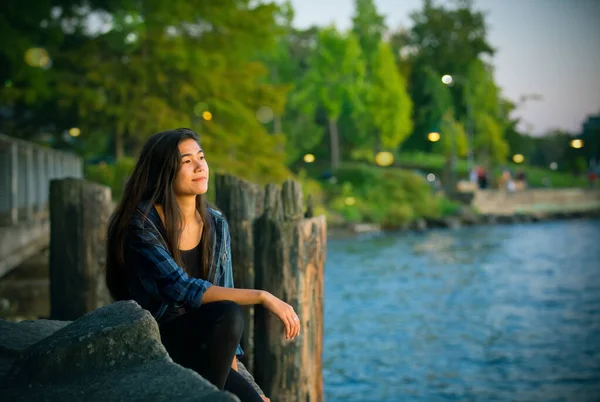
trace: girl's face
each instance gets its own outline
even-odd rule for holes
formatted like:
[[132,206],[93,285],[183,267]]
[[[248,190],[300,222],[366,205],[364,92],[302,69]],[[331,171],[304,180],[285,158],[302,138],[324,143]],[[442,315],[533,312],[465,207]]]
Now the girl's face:
[[176,196],[189,196],[203,194],[207,192],[209,175],[209,168],[203,151],[195,140],[191,139],[186,139],[178,145],[180,156],[180,168],[176,176],[173,186]]

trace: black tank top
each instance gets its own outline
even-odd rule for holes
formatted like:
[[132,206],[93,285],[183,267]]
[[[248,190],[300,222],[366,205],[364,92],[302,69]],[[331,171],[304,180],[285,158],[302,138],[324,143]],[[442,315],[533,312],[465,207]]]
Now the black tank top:
[[196,278],[201,278],[201,246],[199,242],[193,249],[187,250],[180,250],[182,260],[185,269],[189,276]]
[[[200,243],[197,246],[189,250],[180,250],[180,253],[185,270],[188,274],[188,276],[196,278],[201,278],[201,248]],[[159,326],[174,319],[186,312],[185,306],[176,307],[174,306],[169,306],[159,321]]]

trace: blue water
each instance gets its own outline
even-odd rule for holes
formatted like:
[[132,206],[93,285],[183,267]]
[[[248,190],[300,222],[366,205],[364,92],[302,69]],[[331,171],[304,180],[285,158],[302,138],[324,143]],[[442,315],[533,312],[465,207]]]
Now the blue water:
[[600,221],[575,220],[532,224],[471,227],[454,231],[442,229],[421,234],[405,233],[361,236],[328,241],[325,290],[324,383],[326,402],[343,401],[600,401]]

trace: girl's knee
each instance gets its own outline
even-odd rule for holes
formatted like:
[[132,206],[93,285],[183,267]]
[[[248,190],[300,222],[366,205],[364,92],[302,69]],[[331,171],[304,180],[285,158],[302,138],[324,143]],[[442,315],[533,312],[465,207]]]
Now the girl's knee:
[[235,302],[229,301],[216,302],[219,303],[220,315],[220,320],[224,325],[229,335],[236,338],[241,338],[242,332],[243,332],[244,322],[243,312],[241,306]]

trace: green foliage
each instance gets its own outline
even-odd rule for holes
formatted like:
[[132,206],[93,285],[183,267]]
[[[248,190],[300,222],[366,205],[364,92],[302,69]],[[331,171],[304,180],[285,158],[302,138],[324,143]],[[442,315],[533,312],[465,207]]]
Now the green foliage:
[[[381,224],[386,227],[400,227],[419,217],[440,217],[440,199],[434,195],[431,187],[423,177],[404,170],[388,168],[381,168],[356,164],[354,165],[344,165],[335,172],[339,185],[329,187],[329,207],[351,221],[373,222]],[[356,203],[348,205],[348,197],[352,197]]]
[[380,146],[384,149],[396,149],[413,130],[411,118],[412,110],[412,102],[406,90],[406,81],[397,70],[393,56],[389,47],[385,44],[381,43],[377,54],[374,60],[374,69],[367,87],[366,103],[367,115],[377,135]]
[[387,29],[383,16],[378,13],[373,0],[355,0],[355,13],[352,19],[353,24],[352,29],[353,34],[357,37],[361,48],[365,58],[365,63],[367,67],[367,71],[371,72],[376,64],[377,53],[382,43],[382,39]]
[[331,26],[320,30],[317,39],[317,44],[309,59],[310,68],[305,77],[304,90],[307,95],[317,100],[323,106],[328,118],[334,121],[338,119],[342,111],[342,106],[345,99],[350,98],[358,102],[358,95],[364,78],[365,68],[359,45],[355,36],[351,34],[345,36],[338,32],[336,28]]
[[455,121],[451,111],[448,111],[443,117],[440,124],[440,141],[434,144],[434,149],[449,158],[453,154],[457,156],[465,157],[467,153],[467,138],[464,127],[461,123]]
[[[2,93],[0,105],[16,112],[25,108],[24,116],[34,115],[28,121],[12,120],[9,134],[22,136],[30,124],[35,135],[47,129],[60,135],[70,127],[80,127],[82,135],[76,139],[77,143],[98,142],[95,137],[110,135],[115,159],[128,155],[135,157],[144,141],[153,133],[171,128],[189,127],[199,132],[216,168],[224,168],[249,179],[278,180],[288,175],[281,135],[271,136],[256,118],[256,111],[265,106],[280,114],[283,109],[290,86],[268,82],[268,69],[255,59],[257,52],[265,52],[275,44],[280,32],[275,20],[278,10],[274,4],[257,3],[249,0],[213,2],[198,0],[169,2],[92,2],[70,1],[54,2],[52,6],[62,10],[61,16],[52,17],[50,3],[46,3],[30,16],[26,5],[11,0],[7,31],[24,42],[4,50],[11,63],[1,73],[2,78],[11,80],[10,89]],[[35,44],[46,49],[52,59],[52,68],[21,67],[24,51]],[[106,30],[89,33],[85,22],[93,13],[107,17]],[[212,121],[204,120],[197,115],[204,111],[212,112]],[[24,31],[33,25],[35,33]],[[43,83],[35,80],[34,76],[43,77]]]
[[440,215],[444,217],[457,215],[460,211],[462,206],[457,202],[456,202],[444,197],[439,197],[439,201]]
[[132,158],[120,158],[115,164],[110,164],[102,163],[94,165],[85,165],[85,179],[96,182],[107,186],[111,188],[112,199],[117,201],[122,197],[125,184],[135,165],[135,160]]

